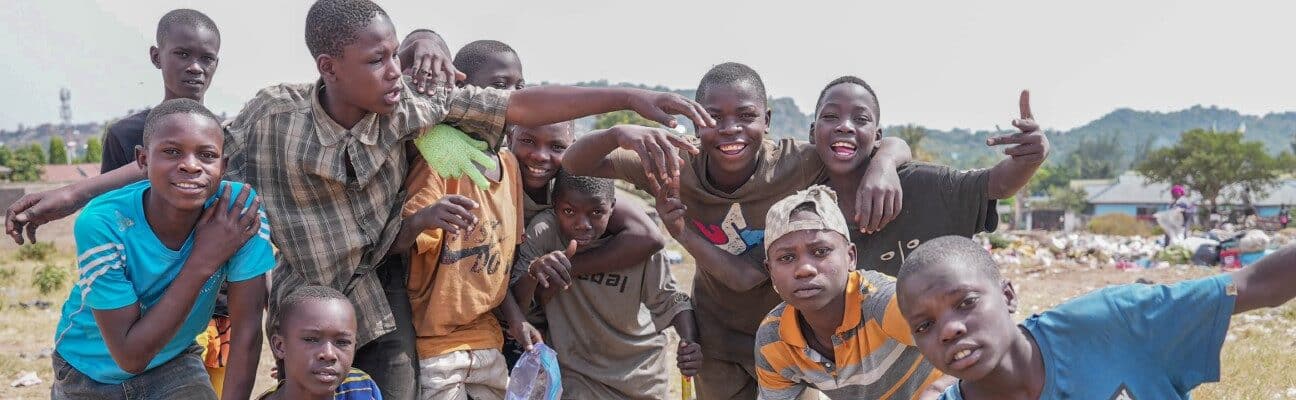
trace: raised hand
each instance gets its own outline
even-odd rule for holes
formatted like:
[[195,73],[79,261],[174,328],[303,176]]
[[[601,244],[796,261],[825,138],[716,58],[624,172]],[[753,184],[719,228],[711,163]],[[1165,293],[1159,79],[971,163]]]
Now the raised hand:
[[987,138],[987,145],[992,146],[1011,144],[1016,144],[1004,150],[1004,154],[1010,156],[1013,160],[1036,164],[1042,164],[1049,152],[1050,144],[1047,138],[1039,129],[1038,123],[1034,120],[1030,105],[1028,90],[1023,90],[1020,95],[1019,102],[1020,118],[1012,121],[1012,125],[1018,128],[1021,132],[1014,134]]
[[411,40],[407,38],[407,45],[400,50],[402,62],[408,62],[403,72],[406,75],[411,76],[416,91],[420,93],[428,93],[437,86],[453,87],[456,81],[466,79],[466,75],[455,68],[452,62],[452,55],[448,53],[448,48],[438,35],[428,33],[426,37],[422,37]]
[[674,93],[643,90],[634,92],[629,99],[629,108],[646,118],[657,122],[667,127],[674,128],[678,125],[672,114],[682,115],[690,119],[699,127],[715,127],[715,122],[700,104],[695,101]]
[[565,251],[554,251],[533,260],[528,269],[529,273],[542,287],[547,288],[554,286],[569,289],[572,279],[570,272],[572,268],[570,259],[576,254],[577,244],[575,240],[570,240]]
[[685,228],[685,213],[688,209],[679,198],[679,189],[678,180],[673,180],[666,185],[664,190],[659,190],[656,194],[656,209],[663,223],[672,237],[679,239],[681,233]]
[[200,217],[194,232],[194,244],[190,259],[209,261],[199,264],[204,268],[203,273],[208,276],[214,274],[217,269],[231,258],[250,238],[258,233],[261,227],[259,198],[255,198],[249,206],[244,208],[251,189],[245,186],[235,201],[231,204],[230,197],[231,185],[224,183],[218,201],[206,209]]
[[76,197],[70,187],[62,187],[41,192],[26,194],[9,206],[6,211],[5,224],[5,232],[19,245],[24,244],[24,231],[32,244],[36,242],[36,231],[39,226],[49,222],[64,218],[72,214],[83,205],[77,201]]
[[676,135],[665,129],[646,127],[635,125],[620,125],[610,128],[617,141],[619,147],[636,152],[643,163],[654,195],[680,176],[680,165],[682,161],[678,154],[680,148],[694,154],[699,154],[700,150],[681,136]]
[[436,202],[418,211],[415,217],[423,230],[438,228],[443,230],[448,234],[456,234],[461,230],[467,231],[477,223],[477,218],[469,211],[479,207],[476,202],[464,196],[451,194],[444,196]]

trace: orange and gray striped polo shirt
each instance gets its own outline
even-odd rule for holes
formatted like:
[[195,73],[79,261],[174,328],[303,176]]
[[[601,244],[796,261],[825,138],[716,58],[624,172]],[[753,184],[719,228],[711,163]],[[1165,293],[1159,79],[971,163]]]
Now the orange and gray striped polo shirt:
[[816,388],[832,399],[912,399],[942,374],[923,358],[915,345],[908,327],[899,310],[895,298],[895,279],[880,273],[858,270],[850,273],[846,287],[845,317],[832,338],[836,362],[823,356],[808,346],[797,320],[797,311],[785,302],[773,309],[761,323],[756,336],[756,364],[760,399],[795,399],[807,388]]

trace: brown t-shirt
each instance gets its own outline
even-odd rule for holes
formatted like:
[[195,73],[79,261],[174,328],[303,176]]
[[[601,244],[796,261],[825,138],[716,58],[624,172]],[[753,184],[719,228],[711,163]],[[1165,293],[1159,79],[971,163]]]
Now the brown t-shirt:
[[[669,394],[667,339],[662,330],[669,326],[676,315],[692,308],[688,296],[679,290],[663,254],[657,253],[632,267],[609,273],[587,274],[574,277],[570,288],[554,295],[544,306],[548,321],[548,343],[557,351],[562,375],[565,399],[665,399]],[[527,228],[526,239],[520,246],[514,269],[515,274],[526,269],[532,260],[551,252],[564,250],[569,240],[561,235],[554,212],[546,211],[537,215]]]
[[[730,193],[714,188],[706,178],[706,152],[696,156],[681,151],[684,162],[681,168],[681,199],[687,207],[687,226],[726,252],[746,259],[763,274],[769,275],[763,265],[765,257],[763,244],[766,212],[774,203],[812,184],[826,179],[824,168],[812,145],[790,139],[771,140],[765,139],[757,159],[757,167],[751,178],[742,186]],[[700,339],[706,357],[750,365],[754,363],[754,336],[763,317],[781,301],[768,280],[751,290],[740,292],[731,290],[699,266],[694,282],[693,297],[697,315]],[[609,155],[617,176],[644,190],[651,190],[643,164],[635,152],[619,149]]]
[[944,166],[911,161],[899,167],[898,173],[904,195],[901,214],[879,232],[869,235],[860,234],[857,226],[851,226],[851,239],[857,249],[857,269],[873,270],[895,277],[905,257],[925,241],[947,235],[971,236],[981,231],[994,231],[998,218],[994,199],[989,198],[988,187],[989,169],[960,171]]

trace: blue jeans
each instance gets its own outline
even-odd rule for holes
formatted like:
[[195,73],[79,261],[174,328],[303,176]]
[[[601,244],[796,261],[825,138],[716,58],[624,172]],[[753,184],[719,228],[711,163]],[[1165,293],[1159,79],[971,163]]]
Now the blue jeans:
[[217,399],[201,357],[202,348],[193,345],[174,359],[118,384],[106,384],[95,381],[68,364],[57,352],[52,357],[54,381],[51,391],[51,399],[111,399],[134,400],[157,399]]

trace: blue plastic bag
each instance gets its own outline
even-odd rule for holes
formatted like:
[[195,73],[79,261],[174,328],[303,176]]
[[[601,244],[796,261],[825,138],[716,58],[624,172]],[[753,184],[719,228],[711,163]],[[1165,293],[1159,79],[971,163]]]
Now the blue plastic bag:
[[524,353],[516,363],[510,376],[505,398],[507,400],[558,400],[562,393],[560,369],[555,351],[542,343],[534,345],[533,350]]

